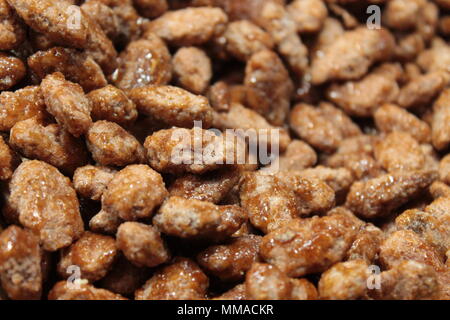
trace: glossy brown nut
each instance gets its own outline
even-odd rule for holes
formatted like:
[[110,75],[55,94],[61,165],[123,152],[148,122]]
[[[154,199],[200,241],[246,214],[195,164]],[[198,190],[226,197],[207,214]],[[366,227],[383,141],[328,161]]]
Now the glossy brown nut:
[[87,165],[86,166],[78,167],[75,171],[73,177],[73,181],[74,187],[78,194],[84,197],[89,198],[95,201],[99,201],[106,190],[107,186],[114,176],[117,171],[113,169],[108,167]]
[[70,283],[66,281],[61,281],[56,283],[49,293],[48,298],[50,300],[126,300],[123,296],[119,295],[107,290],[97,288],[83,280],[78,280],[78,282]]
[[24,78],[26,74],[26,67],[24,63],[18,58],[14,56],[5,54],[6,53],[0,53],[0,90],[6,90],[14,86],[20,82]]
[[15,169],[17,165],[19,165],[20,160],[17,154],[9,147],[0,135],[0,180],[7,180],[11,178]]
[[181,47],[175,54],[172,61],[173,65],[174,75],[177,82],[181,87],[196,94],[201,94],[206,90],[212,77],[212,67],[210,59],[204,51],[196,47]]

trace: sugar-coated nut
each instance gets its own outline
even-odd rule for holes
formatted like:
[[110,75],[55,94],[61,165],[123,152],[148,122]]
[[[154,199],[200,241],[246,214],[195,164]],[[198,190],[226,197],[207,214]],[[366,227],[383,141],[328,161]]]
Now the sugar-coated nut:
[[351,246],[346,255],[347,260],[352,260],[363,259],[369,264],[375,261],[378,256],[380,248],[381,243],[384,238],[384,233],[382,230],[370,223],[368,223],[361,226]]
[[174,75],[179,85],[185,89],[196,94],[200,94],[205,91],[208,86],[212,76],[212,69],[211,62],[207,54],[202,50],[196,47],[181,47],[175,54],[172,61],[173,65]]
[[155,272],[153,276],[144,284],[144,286],[136,291],[135,296],[135,300],[202,300],[206,298],[206,291],[209,285],[209,281],[207,277],[195,262],[186,258],[176,258],[173,263]]
[[287,10],[295,22],[299,33],[313,32],[317,32],[321,29],[325,19],[327,18],[328,12],[327,8],[323,0],[296,0],[287,5]]
[[169,190],[170,196],[178,196],[186,198],[207,201],[217,204],[225,197],[238,182],[240,178],[240,172],[236,169],[221,169],[204,174],[200,176],[192,174],[186,174],[176,179],[170,186]]
[[376,29],[372,30],[365,27],[360,27],[354,30],[345,32],[328,46],[324,47],[321,53],[313,58],[311,66],[312,84],[321,84],[329,80],[351,80],[359,78],[365,74],[374,62],[390,59],[395,43],[393,36],[385,29]]
[[369,295],[376,299],[391,300],[411,300],[436,299],[440,290],[439,285],[439,280],[438,276],[433,268],[424,264],[419,263],[415,261],[404,261],[391,269],[381,273],[380,278],[381,287],[380,290],[370,290]]
[[26,36],[26,31],[25,27],[22,22],[18,17],[15,11],[9,5],[6,0],[0,0],[0,14],[1,18],[0,23],[0,50],[9,50],[13,49],[17,47],[25,40]]
[[105,77],[101,68],[91,57],[74,49],[59,47],[54,47],[45,51],[39,51],[28,57],[27,62],[34,76],[35,76],[40,80],[44,79],[47,75],[56,72],[61,72],[67,80],[79,84],[84,90],[86,92],[103,87],[107,84]]
[[[19,16],[30,26],[37,31],[45,34],[53,41],[73,47],[84,48],[87,42],[88,32],[88,24],[78,7],[74,9],[68,1],[36,0],[7,0],[9,4],[13,7]],[[78,14],[80,18],[77,27],[73,27],[75,23],[73,16]]]
[[11,92],[4,91],[0,95],[0,131],[8,131],[13,127],[16,122],[30,118],[35,116],[41,119],[45,116],[45,103],[39,86],[30,86]]
[[393,104],[386,104],[377,109],[377,110],[374,114],[374,118],[377,128],[384,133],[389,133],[397,131],[406,132],[408,133],[419,142],[423,143],[426,142],[430,142],[431,138],[431,130],[429,125],[415,116],[415,115]]
[[102,195],[106,190],[109,183],[112,179],[117,171],[113,169],[108,167],[101,166],[85,165],[87,166],[78,167],[75,171],[73,177],[73,183],[74,187],[78,194],[84,197],[89,198],[96,201],[101,200]]
[[112,235],[116,234],[118,227],[124,222],[116,213],[112,213],[108,211],[102,209],[97,214],[93,216],[89,222],[89,229],[95,232],[108,234]]
[[361,181],[355,182],[352,186],[347,197],[346,206],[359,216],[366,218],[372,218],[385,216],[389,215],[392,211],[405,203],[412,197],[418,194],[432,183],[436,176],[435,172],[421,170],[423,171],[410,171],[398,172],[381,175],[376,178],[370,179],[365,182]]
[[166,12],[161,16],[150,23],[147,32],[152,32],[171,44],[179,46],[187,46],[203,44],[215,36],[222,33],[228,20],[227,15],[219,8],[200,7],[196,8],[189,8]]
[[147,152],[147,158],[150,165],[156,170],[160,172],[178,174],[187,172],[196,174],[200,174],[217,169],[235,161],[236,149],[234,143],[229,141],[221,135],[218,136],[212,131],[196,128],[192,129],[176,128],[161,130],[154,133],[145,140],[144,146]]
[[388,172],[410,171],[422,169],[425,164],[425,156],[418,142],[410,135],[404,132],[392,132],[375,144],[374,152],[375,158]]
[[154,267],[163,263],[170,259],[170,255],[159,233],[154,227],[136,222],[125,222],[119,226],[116,237],[117,246],[123,253],[128,260],[138,267]]
[[243,279],[246,273],[254,262],[259,260],[258,254],[259,250],[259,245],[261,240],[260,236],[250,234],[235,238],[224,244],[209,247],[202,251],[197,256],[197,261],[199,264],[207,273],[212,275],[223,281],[238,281]]
[[246,103],[249,107],[262,115],[273,125],[280,126],[284,123],[289,111],[290,97],[293,91],[293,85],[288,73],[281,60],[273,51],[267,50],[262,50],[253,54],[246,63],[244,83],[247,89],[246,98]]
[[35,117],[29,119],[17,122],[10,130],[10,146],[27,158],[41,160],[46,162],[56,167],[66,173],[72,174],[77,167],[85,165],[88,160],[86,148],[82,141],[74,137],[67,131],[58,124],[50,124],[46,125],[42,123]]
[[326,271],[322,274],[318,286],[319,294],[322,299],[343,300],[352,300],[364,298],[366,294],[368,279],[371,273],[368,264],[363,260],[353,260],[351,261],[338,263]]
[[162,121],[169,125],[190,128],[194,127],[194,121],[202,121],[202,128],[209,128],[212,121],[212,110],[207,99],[202,96],[193,94],[180,88],[171,86],[145,86],[143,87],[134,89],[129,92],[129,96],[137,106],[139,112],[146,115],[151,116],[158,120]]
[[450,143],[450,129],[448,125],[450,118],[450,89],[444,89],[441,94],[434,104],[433,109],[432,124],[431,122],[432,130],[432,142],[434,147],[439,150],[445,149]]
[[301,170],[311,167],[316,164],[317,160],[317,155],[313,148],[306,143],[300,140],[293,140],[287,147],[285,152],[279,157],[279,164],[280,170],[292,171]]
[[245,284],[238,284],[233,288],[227,291],[219,296],[214,297],[213,300],[247,300],[245,286]]
[[0,136],[0,180],[8,180],[11,178],[16,167],[20,161],[18,155],[7,145],[2,136]]
[[160,205],[168,194],[163,181],[161,175],[146,165],[129,165],[114,175],[102,197],[102,209],[125,220],[133,220],[150,217],[155,209]]
[[26,74],[26,68],[23,62],[18,58],[14,56],[5,54],[6,53],[0,53],[0,91],[6,90],[14,86],[20,82],[24,78]]
[[114,77],[114,82],[119,89],[126,90],[142,87],[149,85],[164,85],[169,83],[172,77],[172,71],[171,56],[168,49],[163,41],[159,37],[151,33],[144,38],[131,42],[120,55],[118,68]]
[[78,240],[69,247],[62,249],[60,259],[58,265],[58,273],[64,278],[68,278],[72,273],[70,267],[75,265],[80,268],[80,275],[82,279],[86,279],[92,282],[99,280],[105,276],[111,267],[117,255],[117,251],[114,238],[86,231]]
[[450,185],[450,155],[447,155],[441,159],[439,166],[439,176],[442,181]]
[[129,133],[116,123],[103,120],[94,122],[87,131],[86,138],[88,148],[91,153],[93,158],[98,164],[103,165],[123,166],[135,163],[143,163],[145,160],[145,151],[143,147],[135,137]]
[[274,45],[273,41],[270,35],[258,26],[248,20],[240,20],[231,22],[228,24],[223,36],[225,40],[225,50],[233,56],[243,61],[247,61],[254,53],[266,49],[272,49]]
[[252,225],[257,228],[266,233],[270,231],[279,228],[283,223],[288,223],[293,219],[299,216],[298,204],[298,200],[294,192],[290,187],[275,176],[258,173],[249,173],[244,176],[241,184],[239,193],[241,206],[248,212],[249,219]]
[[145,17],[152,18],[158,17],[159,16],[168,10],[169,5],[167,1],[168,0],[134,0],[133,3],[141,14]]
[[86,280],[81,279],[76,281],[78,282],[72,283],[65,281],[61,281],[56,283],[49,293],[48,298],[50,300],[126,300],[123,296],[104,289],[97,288],[87,282]]
[[275,266],[264,263],[253,263],[246,276],[245,285],[245,292],[247,299],[252,300],[305,300],[316,299],[318,298],[317,291],[313,284],[305,279],[293,279],[288,277]]
[[317,216],[307,219],[296,219],[267,234],[262,240],[260,248],[260,255],[266,261],[276,266],[288,275],[293,277],[297,277],[305,275],[324,271],[334,264],[342,260],[354,240],[357,233],[357,229],[354,220],[345,215],[331,215],[333,216],[317,217]]
[[29,300],[40,299],[42,290],[41,250],[39,246],[39,238],[29,230],[12,225],[5,230],[0,235],[0,278],[3,288],[6,292],[9,298],[15,300]]
[[231,100],[231,96],[229,87],[227,83],[223,81],[218,81],[209,87],[207,94],[211,107],[216,111],[220,112],[223,111],[228,111],[230,107]]
[[433,198],[436,199],[440,197],[450,197],[450,186],[447,184],[440,181],[435,181],[430,185],[429,190],[430,193]]
[[235,205],[227,205],[219,206],[209,202],[192,199],[187,199],[179,197],[169,197],[162,205],[153,219],[153,223],[162,233],[180,238],[218,242],[228,238],[237,231],[247,218],[247,212],[242,208]]
[[66,80],[63,74],[57,72],[48,75],[41,81],[41,90],[47,107],[47,111],[55,117],[59,124],[76,137],[86,133],[92,122],[90,115],[91,109],[91,105],[89,101],[86,97],[80,85]]
[[83,11],[83,13],[90,17],[94,21],[98,24],[103,31],[110,39],[114,39],[118,36],[120,24],[118,17],[115,13],[113,9],[109,6],[107,1],[97,0],[90,0],[83,3],[80,7]]
[[12,208],[18,212],[20,223],[31,230],[38,235],[42,244],[44,249],[48,251],[55,251],[69,245],[75,240],[80,237],[83,231],[83,222],[80,215],[78,199],[69,179],[61,174],[56,168],[42,161],[33,160],[23,162],[14,173],[9,186],[11,193],[9,200]]
[[87,96],[91,103],[92,108],[91,115],[94,121],[102,120],[106,120],[111,122],[115,122],[122,126],[127,127],[134,123],[138,116],[137,109],[135,105],[126,95],[123,91],[111,85],[108,85],[104,87],[90,92]]

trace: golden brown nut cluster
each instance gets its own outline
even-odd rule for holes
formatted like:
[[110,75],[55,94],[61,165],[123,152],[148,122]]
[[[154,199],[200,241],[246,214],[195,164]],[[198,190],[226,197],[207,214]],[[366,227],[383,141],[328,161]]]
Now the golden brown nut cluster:
[[[245,300],[380,299],[450,299],[450,0],[0,0],[0,299],[135,300],[188,299]],[[370,16],[369,6],[381,9]]]

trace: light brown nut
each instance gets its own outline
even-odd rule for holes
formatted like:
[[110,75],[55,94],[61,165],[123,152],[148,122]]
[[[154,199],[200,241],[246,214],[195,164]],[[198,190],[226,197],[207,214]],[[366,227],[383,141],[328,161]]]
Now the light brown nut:
[[354,241],[351,246],[346,255],[346,260],[354,260],[361,259],[365,260],[370,265],[378,256],[381,242],[384,238],[384,232],[380,229],[370,223],[368,223],[361,226],[356,236]]
[[35,160],[23,162],[15,171],[9,186],[11,193],[9,200],[12,208],[18,212],[20,222],[23,226],[28,228],[38,235],[42,244],[44,249],[48,251],[55,251],[61,248],[69,245],[76,239],[80,237],[83,231],[83,222],[80,215],[78,201],[75,190],[72,187],[69,179],[65,177],[54,167],[46,163]]
[[65,80],[64,75],[58,72],[45,76],[41,83],[41,90],[47,107],[47,111],[55,117],[58,123],[62,125],[66,130],[76,137],[78,137],[87,131],[92,122],[90,115],[91,107],[89,100],[85,96],[81,86],[75,83]]
[[209,87],[207,94],[211,107],[216,111],[220,112],[224,111],[228,111],[230,107],[231,97],[230,89],[227,83],[223,81],[218,81]]
[[352,300],[364,298],[367,290],[367,284],[370,274],[369,267],[364,260],[354,260],[350,261],[338,263],[322,274],[318,286],[319,294],[322,299],[335,300]]
[[298,209],[298,200],[293,190],[286,184],[276,177],[271,175],[257,173],[249,173],[244,176],[241,184],[239,193],[241,205],[248,213],[251,224],[255,227],[266,233],[272,230],[279,228],[282,224],[286,223],[299,216],[300,213]]
[[167,12],[155,20],[150,23],[147,32],[152,32],[154,33],[170,44],[178,46],[186,46],[199,45],[204,43],[223,32],[228,19],[225,13],[220,8],[199,7],[197,8],[189,8]]
[[87,156],[87,152],[84,143],[80,140],[75,138],[58,124],[50,124],[46,125],[41,122],[35,117],[29,119],[17,122],[12,128],[10,132],[10,146],[29,159],[35,159],[44,161],[56,167],[65,173],[72,174],[77,167],[85,165],[88,161]]
[[30,118],[35,116],[39,118],[43,118],[45,114],[45,104],[39,86],[28,86],[13,92],[2,92],[0,95],[0,131],[8,131],[13,127],[16,122]]
[[325,163],[332,168],[345,168],[350,171],[357,180],[377,177],[377,176],[383,172],[379,163],[374,158],[374,143],[377,139],[375,137],[367,135],[360,135],[342,140],[337,151],[332,155],[326,159]]
[[112,42],[106,35],[103,31],[98,23],[90,18],[82,8],[82,15],[88,24],[88,31],[85,48],[85,52],[95,60],[99,64],[106,75],[110,75],[116,68],[117,64],[117,53]]
[[10,299],[17,300],[23,300],[40,299],[42,287],[41,250],[39,246],[39,238],[34,235],[31,231],[12,225],[0,234],[0,277],[3,289],[5,290]]
[[161,15],[167,11],[169,6],[167,0],[133,0],[133,4],[134,4],[141,15],[148,18],[155,18]]
[[324,271],[334,264],[342,260],[355,238],[358,229],[353,218],[343,215],[332,215],[319,218],[317,216],[307,219],[296,219],[271,232],[263,237],[260,249],[260,255],[266,261],[276,266],[289,276],[296,277]]
[[119,295],[107,290],[97,288],[90,284],[85,280],[78,280],[73,283],[66,281],[61,281],[56,283],[49,293],[48,298],[50,300],[126,300],[123,296]]
[[241,207],[234,205],[217,206],[209,202],[192,199],[186,199],[179,197],[169,197],[162,205],[153,219],[153,223],[162,233],[173,236],[186,239],[203,240],[209,240],[215,242],[219,242],[230,237],[233,233],[237,231],[247,218],[247,213]]
[[198,128],[190,129],[176,128],[157,131],[146,139],[144,145],[147,151],[147,158],[150,165],[156,170],[160,172],[178,174],[187,172],[196,174],[200,174],[217,169],[222,167],[235,158],[235,149],[233,144],[228,142],[226,137],[221,136],[216,136],[214,132]]
[[324,213],[331,209],[335,204],[335,193],[333,189],[324,182],[322,180],[310,178],[302,178],[294,175],[287,183],[295,193],[298,205],[297,209],[299,216],[307,216],[313,214],[319,214]]
[[151,226],[136,222],[125,222],[119,226],[116,237],[117,248],[122,251],[126,258],[135,265],[139,267],[154,267],[163,263],[169,260],[170,254],[158,231],[152,226]]
[[305,279],[293,279],[288,277],[275,266],[263,263],[253,263],[246,276],[245,286],[246,298],[250,300],[312,300],[318,298],[317,290],[312,283]]
[[87,96],[91,103],[92,109],[91,114],[93,121],[106,120],[111,122],[115,122],[122,126],[126,127],[132,125],[138,117],[137,109],[135,105],[126,95],[123,91],[111,85],[108,85],[104,87],[90,92]]
[[450,47],[442,40],[438,41],[432,42],[432,46],[430,49],[422,51],[420,55],[418,56],[417,60],[417,64],[424,70],[428,72],[441,71],[450,71],[448,64],[450,60]]
[[17,154],[7,145],[2,136],[0,136],[0,180],[8,180],[11,178],[14,171],[18,164],[19,164],[20,160]]
[[404,261],[413,261],[431,266],[434,269],[439,272],[443,271],[446,269],[443,258],[435,249],[424,240],[423,240],[414,232],[410,230],[401,230],[393,233],[381,244],[380,251],[380,263],[386,268],[390,269],[395,267]]
[[107,5],[107,3],[104,3],[100,0],[90,0],[85,2],[80,6],[84,13],[88,16],[100,26],[103,31],[110,39],[114,39],[118,36],[119,30],[119,19],[112,8]]
[[101,166],[85,165],[87,166],[78,167],[75,171],[73,177],[73,183],[74,187],[78,194],[82,196],[90,199],[96,201],[100,200],[103,194],[106,190],[107,186],[114,176],[117,171],[113,169],[108,167]]
[[295,21],[283,5],[283,4],[276,1],[263,1],[257,5],[259,5],[257,19],[258,24],[266,30],[272,37],[276,45],[277,50],[280,54],[287,62],[291,69],[298,74],[303,74],[308,66],[308,50],[301,40],[297,33],[297,26]]
[[26,67],[24,63],[18,58],[12,55],[5,54],[0,52],[0,91],[6,90],[14,86],[20,82],[24,78],[26,74]]
[[62,249],[60,259],[58,265],[58,273],[64,278],[68,278],[72,273],[70,267],[75,266],[79,268],[81,278],[94,282],[103,278],[107,273],[111,267],[117,255],[117,251],[114,238],[94,233],[87,231],[74,243],[70,247]]
[[435,220],[435,230],[441,234],[436,236],[436,240],[430,240],[430,242],[434,244],[442,250],[443,254],[449,247],[449,236],[450,228],[448,223],[449,221],[450,197],[443,197],[435,200],[432,203],[425,207],[425,211],[429,213]]
[[450,120],[450,89],[445,89],[440,96],[436,101],[433,107],[433,113],[431,126],[432,128],[432,142],[434,147],[439,150],[445,149],[450,143],[450,127],[448,124]]
[[369,293],[374,299],[393,300],[411,300],[432,299],[436,299],[440,289],[439,287],[438,276],[434,270],[429,266],[413,261],[404,261],[393,268],[380,274],[380,278],[381,288],[378,290],[370,290]]
[[108,166],[108,165],[123,166],[135,163],[143,163],[145,160],[145,151],[143,147],[136,138],[129,133],[116,123],[103,120],[100,120],[91,125],[86,135],[87,146],[97,164]]
[[279,166],[280,170],[294,171],[298,170],[302,170],[311,167],[315,165],[317,161],[317,155],[313,148],[312,148],[306,143],[300,140],[293,140],[287,147],[286,151],[279,157]]
[[119,217],[124,220],[133,220],[150,217],[156,207],[160,205],[168,194],[163,181],[161,175],[146,165],[129,165],[114,175],[102,197],[102,209]]
[[225,42],[224,46],[228,53],[234,57],[242,61],[246,61],[256,52],[266,49],[272,49],[274,45],[273,41],[270,35],[259,27],[248,20],[240,20],[238,21],[234,21],[228,24],[223,36]]
[[339,130],[344,138],[352,137],[354,136],[358,136],[362,134],[362,132],[358,125],[351,119],[349,115],[348,115],[340,109],[336,107],[332,104],[327,102],[321,102],[318,107],[321,113],[327,120],[332,122]]
[[436,199],[440,197],[450,197],[450,186],[440,181],[435,181],[430,185],[429,190],[430,193],[433,198]]
[[377,109],[384,103],[394,102],[397,98],[399,93],[399,88],[396,81],[400,78],[402,70],[399,64],[383,64],[360,80],[346,82],[343,84],[334,84],[330,86],[327,92],[327,97],[343,109],[347,114],[362,117],[367,117],[372,116]]
[[439,166],[439,174],[440,180],[444,182],[445,183],[450,185],[450,154],[447,155],[441,159]]
[[319,55],[316,54],[312,61],[311,72],[312,78],[311,80],[313,84],[320,84],[330,80],[354,80],[366,74],[369,68],[374,62],[387,60],[391,56],[394,46],[394,40],[391,34],[385,29],[381,29],[371,30],[365,27],[360,27],[354,30],[345,32],[332,43],[321,50]]
[[288,73],[282,62],[275,53],[269,50],[263,50],[253,54],[249,59],[246,66],[244,83],[247,89],[246,96],[246,102],[247,106],[261,114],[272,124],[280,127],[284,122],[289,113],[290,101],[290,97],[293,91],[293,85]]
[[424,6],[427,0],[393,0],[388,2],[388,3],[383,14],[384,23],[389,27],[394,29],[403,30],[407,30],[414,29],[418,21],[418,16],[420,16]]
[[374,114],[374,118],[377,128],[384,133],[389,133],[399,131],[408,133],[420,143],[430,142],[431,138],[431,130],[429,125],[415,116],[415,115],[393,104],[385,104],[377,109]]
[[328,11],[326,6],[323,0],[296,0],[287,5],[287,10],[295,22],[297,27],[297,32],[301,33],[318,32],[322,28],[324,21],[328,15]]
[[214,127],[217,127],[221,129],[234,129],[238,132],[242,131],[242,134],[248,136],[250,143],[257,144],[261,146],[267,146],[273,148],[277,146],[282,153],[286,149],[291,140],[290,136],[285,128],[271,125],[262,115],[251,109],[245,107],[238,103],[232,103],[228,112],[218,113],[214,114]]
[[219,296],[213,298],[213,300],[247,300],[245,286],[245,284],[238,284],[233,288],[227,291]]
[[395,59],[402,61],[410,61],[414,59],[425,49],[426,45],[424,37],[418,32],[411,33],[400,33],[396,35],[397,41],[397,46],[394,53]]
[[375,158],[387,171],[393,173],[401,171],[410,171],[422,169],[425,164],[425,156],[418,142],[410,135],[404,132],[392,132],[375,144],[374,152]]
[[114,82],[118,88],[125,90],[142,87],[152,84],[157,85],[164,85],[169,83],[172,77],[172,69],[171,56],[164,42],[159,37],[151,33],[144,39],[137,40],[129,43],[125,50],[119,55],[119,65],[114,77]]
[[25,27],[18,17],[14,10],[9,6],[6,0],[0,0],[0,50],[9,50],[13,49],[17,47],[25,40],[26,36],[26,31]]
[[39,51],[28,57],[27,63],[33,73],[39,80],[44,79],[47,74],[51,74],[55,72],[61,72],[67,80],[79,84],[86,92],[103,87],[107,84],[105,77],[101,68],[91,57],[74,49],[59,47],[54,47],[45,51]]
[[135,291],[142,286],[149,276],[149,270],[145,268],[140,268],[135,266],[122,256],[119,256],[116,263],[113,265],[112,269],[105,277],[100,280],[99,285],[103,288],[115,293],[127,296],[133,295]]
[[194,126],[194,121],[202,121],[202,128],[209,128],[212,121],[212,110],[207,99],[202,96],[193,94],[180,88],[171,86],[147,86],[140,88],[135,88],[129,92],[129,96],[137,106],[139,112],[145,115],[151,116],[158,120],[165,122],[167,125],[191,128]]
[[84,16],[82,15],[79,7],[70,5],[70,2],[64,1],[42,0],[6,0],[15,10],[20,17],[31,27],[36,31],[46,34],[51,40],[72,47],[83,48],[86,44],[89,31],[89,26]]
[[102,209],[94,216],[93,216],[89,222],[89,228],[94,232],[103,233],[112,235],[116,234],[118,227],[124,222],[117,214],[106,211]]
[[209,285],[209,281],[207,276],[203,272],[192,260],[185,258],[177,258],[173,263],[159,270],[146,282],[142,288],[136,291],[135,296],[135,300],[202,300],[206,298],[206,291]]
[[225,197],[238,182],[240,177],[240,172],[236,169],[222,169],[224,170],[215,171],[198,176],[199,175],[188,174],[178,178],[173,182],[169,189],[170,196],[179,196],[188,199],[194,199],[211,202],[217,204]]
[[[439,212],[440,216],[434,214],[426,211],[421,211],[416,209],[412,209],[404,212],[396,218],[395,223],[398,230],[411,230],[419,235],[430,244],[432,245],[443,254],[450,248],[450,227],[447,226],[450,217],[447,211]],[[438,198],[435,202],[443,202],[448,205],[443,207],[445,211],[447,208],[450,203],[450,198]]]
[[181,47],[175,54],[172,61],[173,65],[175,79],[180,86],[181,87],[196,94],[200,94],[205,91],[208,86],[212,76],[212,70],[211,61],[204,51],[196,47]]
[[354,180],[352,173],[348,169],[342,168],[337,169],[326,167],[320,165],[313,168],[309,168],[304,170],[298,171],[280,171],[277,176],[284,181],[288,181],[293,178],[299,177],[301,178],[322,180],[335,191],[336,201],[339,202],[339,199],[346,194]]
[[418,77],[414,79],[403,87],[401,89],[397,101],[398,105],[404,108],[410,108],[425,105],[429,103],[446,87],[449,82],[449,76],[446,72],[442,71],[435,71]]
[[366,218],[371,218],[387,216],[394,210],[413,198],[432,183],[436,175],[434,171],[424,171],[398,172],[381,175],[376,178],[370,179],[365,182],[355,182],[352,186],[347,197],[346,206],[357,215]]
[[258,254],[261,237],[254,235],[245,235],[240,237],[234,238],[225,244],[209,247],[202,251],[197,256],[197,261],[206,273],[213,275],[222,281],[238,281],[243,279],[246,273],[250,268],[253,263],[259,260]]

